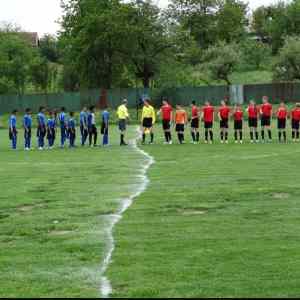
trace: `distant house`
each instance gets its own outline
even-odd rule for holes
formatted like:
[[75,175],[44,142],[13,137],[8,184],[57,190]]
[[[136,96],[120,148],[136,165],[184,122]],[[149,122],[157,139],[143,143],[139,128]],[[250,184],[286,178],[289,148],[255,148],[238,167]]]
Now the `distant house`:
[[39,47],[39,40],[38,33],[36,32],[19,32],[19,35],[23,37],[21,38],[25,38],[23,39],[28,42],[32,47]]

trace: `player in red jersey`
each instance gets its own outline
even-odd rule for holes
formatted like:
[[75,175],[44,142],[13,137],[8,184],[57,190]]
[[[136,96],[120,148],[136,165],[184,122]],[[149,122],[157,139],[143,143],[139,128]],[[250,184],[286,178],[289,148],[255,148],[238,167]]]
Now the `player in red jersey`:
[[165,143],[168,144],[172,144],[171,126],[171,122],[173,118],[173,109],[172,107],[167,100],[162,101],[162,105],[158,113],[158,115],[161,115],[162,120],[162,124],[165,137]]
[[220,135],[221,143],[228,143],[228,130],[229,126],[230,108],[227,106],[225,101],[221,101],[221,106],[219,109],[218,115],[220,122]]
[[239,141],[242,145],[243,141],[243,110],[241,106],[241,105],[237,104],[235,108],[233,113],[234,123],[234,131],[235,143],[238,143],[238,135],[239,137]]
[[296,103],[296,104],[292,111],[291,112],[291,118],[292,132],[292,136],[293,142],[297,142],[296,141],[300,142],[300,136],[299,132],[300,122],[300,103]]
[[192,101],[191,110],[191,116],[192,114],[191,121],[191,133],[192,139],[194,144],[198,143],[200,139],[199,126],[199,109],[197,106],[195,101]]
[[205,134],[205,143],[208,143],[208,137],[210,137],[210,142],[212,145],[213,139],[213,132],[214,114],[214,107],[212,106],[211,105],[209,101],[207,101],[206,100],[205,105],[202,109],[202,114],[201,118],[204,122]]
[[283,135],[283,139],[285,143],[287,141],[286,130],[286,122],[288,115],[288,111],[284,103],[285,102],[281,102],[276,114],[277,116],[278,128],[278,132],[279,142],[281,142]]
[[254,135],[257,143],[259,141],[258,130],[257,132],[258,122],[258,117],[259,111],[254,101],[250,101],[250,103],[247,109],[248,115],[248,123],[250,131],[250,135],[251,143],[255,142],[254,141]]
[[263,143],[265,139],[265,129],[269,130],[268,131],[268,135],[269,139],[270,142],[272,139],[271,123],[272,115],[272,106],[269,102],[269,100],[267,96],[264,96],[263,99],[263,103],[260,108],[261,120],[261,136]]

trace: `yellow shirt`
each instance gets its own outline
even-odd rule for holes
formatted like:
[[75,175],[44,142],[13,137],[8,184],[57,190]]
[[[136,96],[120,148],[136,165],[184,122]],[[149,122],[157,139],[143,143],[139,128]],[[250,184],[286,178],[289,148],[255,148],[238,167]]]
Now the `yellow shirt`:
[[144,106],[142,112],[142,121],[145,118],[152,118],[152,120],[153,124],[154,124],[156,120],[156,116],[154,108],[150,105],[148,106]]
[[127,119],[129,116],[128,110],[126,106],[123,104],[124,105],[120,105],[117,110],[117,117],[120,119]]

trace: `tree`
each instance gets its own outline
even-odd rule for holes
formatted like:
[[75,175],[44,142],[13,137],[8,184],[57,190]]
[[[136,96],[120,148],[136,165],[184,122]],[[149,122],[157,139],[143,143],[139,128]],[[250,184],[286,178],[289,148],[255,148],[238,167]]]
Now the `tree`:
[[212,80],[225,81],[228,86],[231,85],[230,76],[236,69],[240,59],[239,47],[235,44],[226,44],[222,41],[220,44],[211,47],[207,50],[205,58],[207,62],[204,67],[207,69],[210,74],[210,77]]
[[173,45],[168,38],[167,32],[160,15],[160,11],[158,7],[154,5],[151,0],[143,1],[138,0],[132,2],[132,6],[127,19],[130,23],[128,35],[130,43],[130,49],[128,48],[123,52],[132,64],[133,69],[136,77],[142,81],[144,88],[149,88],[151,79],[159,72],[161,62],[166,52]]
[[248,25],[248,21],[246,16],[247,12],[247,4],[238,0],[226,0],[221,3],[220,7],[216,16],[217,21],[216,25],[216,29],[217,35],[219,40],[225,41],[226,43],[230,43],[236,41],[238,41],[246,36],[246,26]]
[[64,15],[62,23],[62,32],[60,36],[60,46],[63,52],[65,64],[72,64],[70,70],[75,68],[80,77],[80,83],[82,87],[93,88],[99,87],[108,88],[112,87],[115,76],[120,76],[124,63],[120,54],[123,47],[127,45],[128,24],[124,23],[126,9],[130,6],[127,4],[121,4],[119,0],[72,0],[63,3]]
[[284,47],[280,51],[279,56],[276,62],[273,67],[273,76],[275,80],[279,80],[290,81],[300,80],[300,37],[289,37],[286,41]]
[[59,60],[60,56],[58,46],[58,42],[55,36],[50,35],[46,35],[42,37],[39,42],[39,50],[41,54],[41,56],[45,58],[50,62],[57,63]]
[[[13,92],[17,91],[19,94],[23,94],[25,90],[26,84],[30,79],[30,65],[34,56],[38,54],[32,49],[33,48],[17,34],[13,32],[0,32],[0,78],[2,89],[8,92],[13,91]],[[6,89],[3,85],[7,84]]]
[[267,65],[270,63],[271,54],[271,50],[270,46],[260,41],[258,41],[249,39],[244,41],[240,44],[240,46],[242,59],[242,63],[244,70],[258,70]]
[[252,28],[253,28],[255,33],[263,40],[267,40],[271,45],[273,54],[276,54],[281,47],[283,46],[286,35],[291,34],[288,29],[287,9],[285,2],[278,2],[278,3],[271,5],[267,7],[260,7],[254,11],[253,16]]
[[31,71],[31,80],[34,85],[37,89],[41,89],[43,92],[47,93],[53,82],[56,81],[57,73],[56,65],[52,63],[49,62],[46,58],[38,56],[32,61],[31,68],[30,73]]
[[200,47],[205,49],[216,42],[216,12],[218,8],[218,0],[172,0],[169,6],[169,13],[171,17],[182,25],[184,29],[188,30],[198,43]]

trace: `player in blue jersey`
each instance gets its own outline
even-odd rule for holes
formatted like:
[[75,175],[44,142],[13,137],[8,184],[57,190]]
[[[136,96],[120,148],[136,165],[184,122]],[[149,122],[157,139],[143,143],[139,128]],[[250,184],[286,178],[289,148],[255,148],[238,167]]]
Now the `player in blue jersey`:
[[25,114],[23,120],[24,135],[25,145],[25,150],[28,151],[31,149],[31,141],[32,121],[31,110],[32,109],[28,108],[25,110]]
[[49,112],[49,119],[47,121],[47,131],[48,147],[49,149],[53,149],[55,141],[56,135],[56,122],[55,117],[53,111]]
[[18,135],[17,128],[17,110],[13,110],[9,120],[9,137],[11,141],[11,145],[13,150],[16,150],[17,146],[17,133]]
[[37,116],[37,128],[38,146],[39,150],[43,150],[44,148],[44,141],[46,134],[46,124],[45,109],[44,107],[40,107],[39,112]]
[[71,148],[75,147],[76,131],[76,122],[74,116],[74,112],[70,112],[70,117],[68,121],[68,129],[69,143],[69,147]]
[[84,146],[86,142],[88,135],[88,128],[87,119],[88,115],[87,112],[87,108],[85,107],[84,106],[80,114],[80,123],[81,141],[81,145]]
[[109,121],[110,115],[108,111],[106,110],[104,110],[102,114],[102,118],[101,133],[103,136],[103,146],[108,146],[109,144]]
[[[92,147],[92,146],[96,147],[97,145],[97,130],[96,125],[95,110],[95,106],[91,106],[88,113],[87,120],[88,129],[89,137],[89,146]],[[92,145],[92,141],[94,137],[94,142]]]
[[66,116],[65,107],[63,107],[62,106],[61,111],[58,116],[59,122],[61,133],[61,148],[63,148],[65,144],[67,137],[67,120]]

